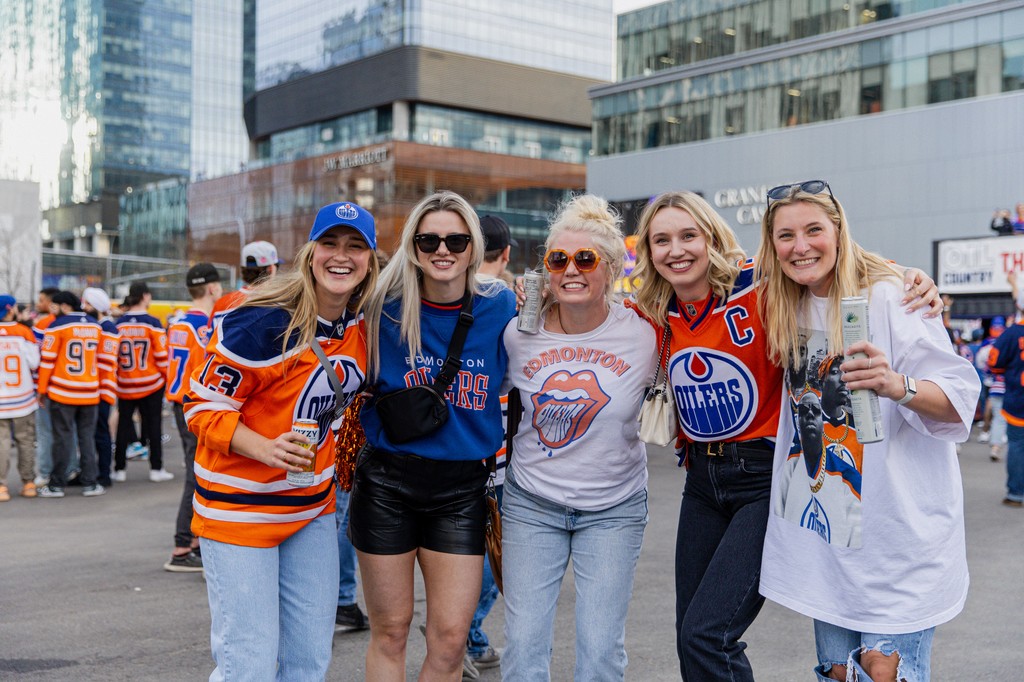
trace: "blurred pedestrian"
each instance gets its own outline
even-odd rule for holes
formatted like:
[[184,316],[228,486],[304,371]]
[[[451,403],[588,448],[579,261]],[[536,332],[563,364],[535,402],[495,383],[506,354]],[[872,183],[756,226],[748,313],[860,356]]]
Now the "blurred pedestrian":
[[10,494],[6,484],[10,459],[12,441],[16,448],[18,472],[22,482],[21,495],[25,497],[35,497],[37,488],[34,481],[35,453],[35,414],[38,408],[35,386],[32,375],[40,364],[40,352],[32,331],[16,321],[18,310],[14,296],[0,294],[0,366],[4,371],[4,380],[0,385],[0,502],[9,501]]
[[153,296],[145,282],[134,282],[123,302],[124,313],[117,322],[118,336],[117,388],[118,400],[118,423],[114,450],[115,469],[111,477],[114,482],[126,482],[126,455],[128,447],[134,438],[133,415],[138,410],[141,420],[141,440],[149,447],[150,463],[149,481],[163,482],[173,479],[175,475],[165,470],[162,455],[162,416],[163,390],[168,365],[167,336],[159,320],[147,312]]
[[[100,396],[94,440],[97,453],[98,469],[98,482],[106,487],[111,487],[111,467],[113,452],[113,441],[111,435],[110,419],[112,406],[116,404],[117,393],[116,368],[111,364],[105,380],[101,381]],[[99,360],[116,363],[118,351],[118,333],[116,325],[110,316],[111,302],[106,292],[101,288],[89,287],[82,291],[82,307],[84,312],[98,321],[102,330],[102,350]]]
[[[49,410],[47,404],[41,403],[36,413],[36,474],[35,483],[37,487],[42,486],[48,483],[52,470],[52,449],[53,445],[52,426]],[[40,290],[36,304],[36,318],[32,328],[37,343],[41,348],[46,329],[56,318],[52,296],[58,293],[61,289],[54,287],[47,287]]]
[[999,209],[994,212],[990,225],[990,229],[996,232],[1000,236],[1012,235],[1014,231],[1014,224],[1008,209]]
[[1016,203],[1015,212],[1015,216],[1013,220],[1013,224],[1014,232],[1024,232],[1024,202]]
[[169,326],[167,331],[169,360],[166,387],[166,399],[170,402],[183,449],[185,469],[183,488],[176,519],[173,550],[170,558],[164,565],[164,569],[171,572],[199,572],[203,570],[199,541],[192,533],[193,503],[195,488],[194,464],[197,445],[196,436],[189,430],[184,417],[183,400],[190,387],[190,379],[206,359],[206,349],[211,333],[211,315],[214,304],[223,294],[218,271],[210,262],[200,262],[189,268],[184,279],[192,302],[191,308]]
[[80,479],[83,495],[87,497],[103,495],[107,489],[97,481],[97,461],[94,438],[101,384],[112,362],[108,358],[101,363],[98,356],[102,353],[102,330],[99,324],[81,310],[80,300],[72,292],[60,291],[51,298],[60,315],[47,327],[42,347],[38,391],[41,402],[49,404],[53,426],[53,467],[49,483],[38,490],[38,496],[46,498],[64,498],[68,462],[77,443],[81,466]]
[[212,317],[214,325],[230,310],[240,305],[258,284],[275,276],[282,264],[275,246],[268,241],[255,241],[247,244],[242,248],[240,272],[244,285],[239,289],[224,295],[216,301],[213,310]]
[[1007,492],[1003,500],[1004,505],[1017,508],[1024,506],[1024,359],[1021,352],[1024,342],[1024,324],[1019,321],[1006,330],[995,342],[988,356],[988,366],[994,372],[1004,374],[1005,390],[1001,412],[1006,421],[1007,445]]
[[[215,325],[208,348],[210,354],[202,371],[195,375],[185,400],[187,425],[197,437],[193,532],[200,540],[210,605],[212,650],[216,665],[211,680],[324,680],[330,663],[338,579],[332,422],[360,390],[365,380],[366,340],[361,310],[364,295],[373,289],[377,273],[373,252],[376,242],[373,216],[353,203],[329,204],[318,211],[306,244],[299,249],[290,272],[267,282]],[[315,443],[292,429],[297,420],[315,420],[319,435]],[[295,481],[294,474],[310,473],[309,481]],[[326,372],[337,373],[338,393]]]

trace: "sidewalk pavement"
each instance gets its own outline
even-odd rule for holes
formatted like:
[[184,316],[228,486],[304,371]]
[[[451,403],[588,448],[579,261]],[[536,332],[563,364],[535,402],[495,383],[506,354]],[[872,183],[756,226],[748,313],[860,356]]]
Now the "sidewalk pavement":
[[[14,500],[0,504],[0,680],[154,681],[207,679],[213,667],[209,651],[209,613],[202,574],[169,573],[162,569],[173,544],[174,521],[183,478],[182,452],[172,420],[165,418],[164,429],[173,436],[165,446],[166,468],[177,476],[172,482],[150,483],[147,462],[128,462],[128,482],[117,484],[103,497],[82,498],[79,489],[69,488],[65,499],[20,499],[16,472],[9,480]],[[1024,658],[1024,510],[1002,507],[1006,462],[989,462],[988,447],[972,442],[965,445],[960,459],[964,478],[971,591],[963,614],[937,630],[933,658],[934,681],[1020,680]],[[628,679],[643,682],[679,680],[674,643],[673,555],[679,498],[684,476],[667,449],[650,448],[650,515],[627,627]],[[756,679],[766,682],[812,681],[813,641],[811,621],[769,602],[746,636]],[[572,680],[574,631],[571,569],[563,585],[556,625],[551,680]],[[363,680],[368,631],[336,635],[329,680]],[[418,580],[414,620],[408,648],[408,679],[415,679],[426,646],[416,626],[424,621],[425,600]],[[501,599],[484,625],[495,647],[504,646]],[[498,668],[481,672],[482,682],[500,680]]]

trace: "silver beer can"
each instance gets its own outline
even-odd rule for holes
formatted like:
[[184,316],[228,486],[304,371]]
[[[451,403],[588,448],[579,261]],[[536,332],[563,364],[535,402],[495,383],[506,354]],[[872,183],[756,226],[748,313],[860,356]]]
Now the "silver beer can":
[[[857,434],[857,439],[861,444],[878,442],[884,439],[884,433],[879,398],[874,391],[866,389],[850,391],[851,410],[855,423]],[[844,349],[857,342],[870,340],[868,317],[868,300],[864,296],[841,298],[842,341]],[[846,356],[846,359],[868,357],[863,353],[858,353],[852,356]]]
[[535,334],[539,332],[541,324],[542,301],[544,282],[544,277],[542,273],[532,270],[525,270],[523,277],[523,283],[526,299],[518,313],[517,330],[524,333]]
[[293,422],[291,431],[306,436],[310,443],[300,445],[311,452],[307,463],[301,472],[287,472],[286,480],[292,487],[308,487],[314,485],[315,475],[315,462],[317,446],[319,439],[319,430],[318,421],[301,419]]

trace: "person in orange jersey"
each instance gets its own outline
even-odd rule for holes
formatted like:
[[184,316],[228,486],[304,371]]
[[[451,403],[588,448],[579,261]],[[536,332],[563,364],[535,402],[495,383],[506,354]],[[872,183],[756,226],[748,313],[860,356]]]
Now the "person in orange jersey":
[[145,282],[134,282],[123,302],[124,314],[117,320],[118,338],[117,378],[118,422],[115,443],[115,470],[111,477],[114,482],[126,482],[126,452],[129,444],[134,439],[133,416],[136,411],[140,413],[142,442],[147,442],[150,450],[150,482],[164,482],[174,478],[173,474],[165,470],[162,459],[161,416],[164,386],[168,363],[166,334],[159,320],[146,312],[153,296]]
[[101,375],[109,363],[99,361],[102,343],[102,330],[99,324],[83,312],[78,297],[71,292],[61,291],[52,297],[60,313],[46,330],[42,347],[38,391],[41,403],[49,406],[53,427],[53,467],[49,483],[38,490],[38,496],[45,498],[63,498],[67,466],[76,437],[80,455],[82,494],[88,497],[103,495],[107,490],[97,482],[97,457],[93,440],[100,396]]
[[183,398],[189,387],[190,378],[196,368],[204,363],[211,330],[211,314],[214,303],[223,294],[218,271],[211,263],[201,262],[191,267],[186,273],[185,282],[192,300],[192,308],[168,327],[169,362],[165,397],[171,404],[184,451],[186,468],[182,495],[177,516],[172,556],[164,565],[165,570],[173,572],[199,572],[203,569],[201,555],[196,551],[200,541],[190,532],[193,514],[192,503],[195,488],[194,465],[197,440],[186,424],[183,409]]
[[6,484],[10,457],[12,437],[18,452],[18,471],[22,481],[22,497],[36,497],[36,487],[34,480],[35,452],[34,447],[35,414],[38,406],[32,372],[38,368],[40,355],[36,340],[30,329],[16,321],[17,301],[10,295],[2,295],[0,299],[0,374],[4,378],[0,383],[0,502],[11,500]]
[[[319,209],[307,242],[296,254],[292,271],[264,282],[214,327],[206,362],[193,373],[183,407],[188,426],[197,437],[192,532],[199,538],[210,603],[212,654],[217,666],[210,679],[324,680],[330,663],[339,575],[335,512],[333,420],[363,388],[366,363],[366,342],[361,307],[364,295],[374,287],[378,270],[373,252],[376,242],[373,216],[347,201]],[[314,444],[291,428],[298,419],[315,420],[320,435]],[[294,485],[287,478],[312,465],[309,485]],[[340,401],[325,366],[328,360],[339,384]],[[319,360],[313,345],[321,349],[326,359]]]
[[281,263],[275,246],[268,241],[255,241],[244,245],[241,254],[241,277],[244,283],[243,287],[219,297],[213,306],[212,319],[214,324],[218,323],[228,311],[239,306],[258,284],[275,276],[278,272]]

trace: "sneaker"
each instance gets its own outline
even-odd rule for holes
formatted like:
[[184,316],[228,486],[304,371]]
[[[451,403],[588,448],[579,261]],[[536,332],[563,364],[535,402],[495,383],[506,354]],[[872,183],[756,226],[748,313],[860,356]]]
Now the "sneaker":
[[115,470],[111,475],[111,480],[114,482],[126,482],[127,478],[125,470]]
[[997,462],[1001,460],[1001,447],[997,445],[990,446],[990,460],[993,462]]
[[464,656],[463,663],[462,680],[478,680],[481,674],[468,654]]
[[1024,502],[1019,500],[1015,500],[1008,498],[1002,499],[1002,503],[1004,506],[1020,508],[1020,507],[1024,507]]
[[48,485],[49,481],[49,477],[45,477],[40,475],[35,477],[34,482],[35,486],[40,487]]
[[472,661],[475,668],[481,670],[500,666],[501,654],[489,645],[484,650],[478,654],[467,654]]
[[106,492],[106,488],[99,483],[92,485],[83,487],[82,495],[86,497],[91,497],[104,495]]
[[134,442],[129,445],[126,450],[126,459],[131,460],[144,460],[148,459],[150,449],[139,442]]
[[149,472],[149,480],[152,482],[163,482],[171,480],[174,478],[174,474],[168,472],[164,469],[154,469]]
[[37,487],[35,483],[30,481],[24,483],[21,492],[21,496],[28,498],[33,498],[37,496]]
[[56,488],[49,485],[46,485],[38,488],[37,492],[38,496],[44,498],[63,498],[65,495],[63,488]]
[[0,502],[10,501],[11,498],[7,487],[0,484]]
[[203,572],[203,565],[201,557],[190,551],[189,553],[182,555],[172,555],[169,561],[163,565],[164,570],[171,572]]
[[66,487],[80,487],[81,485],[80,470],[76,470],[69,473],[67,477],[66,483]]
[[367,617],[360,609],[357,604],[337,606],[335,633],[363,630],[367,629],[369,625]]
[[978,442],[984,444],[989,443],[990,439],[990,433],[987,431],[982,431],[978,437]]

